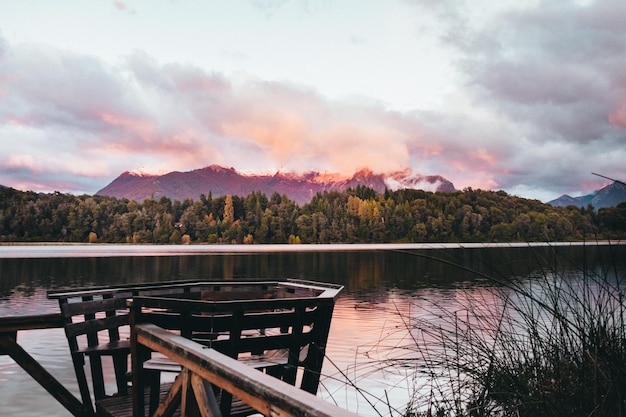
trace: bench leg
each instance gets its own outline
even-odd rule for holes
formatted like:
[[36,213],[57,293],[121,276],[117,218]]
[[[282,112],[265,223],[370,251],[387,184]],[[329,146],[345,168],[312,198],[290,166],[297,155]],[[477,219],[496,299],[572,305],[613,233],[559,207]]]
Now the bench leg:
[[156,370],[145,370],[146,380],[149,387],[149,415],[152,416],[156,410],[159,404],[160,400],[160,371]]
[[126,353],[121,354],[117,354],[112,357],[118,392],[119,395],[124,395],[124,396],[128,394],[128,385],[126,380],[126,376],[128,369],[128,357]]
[[100,356],[90,355],[89,360],[91,370],[93,386],[95,401],[105,398],[105,390],[103,373],[102,366],[102,360]]

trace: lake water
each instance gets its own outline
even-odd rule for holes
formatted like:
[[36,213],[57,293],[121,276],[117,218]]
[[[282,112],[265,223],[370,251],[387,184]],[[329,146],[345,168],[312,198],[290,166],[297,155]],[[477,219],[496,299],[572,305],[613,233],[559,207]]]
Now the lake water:
[[[505,282],[533,280],[537,273],[557,266],[559,271],[579,271],[583,268],[622,279],[626,270],[626,244],[595,244],[588,245],[554,244],[544,247],[540,245],[346,245],[188,246],[134,246],[112,245],[33,246],[23,245],[0,246],[0,317],[58,312],[56,301],[47,299],[45,290],[54,288],[153,282],[183,279],[224,280],[243,278],[296,278],[340,284],[346,287],[335,308],[319,396],[365,416],[399,416],[419,383],[417,375],[405,359],[415,353],[413,327],[418,322],[438,322],[443,311],[452,311],[469,297],[480,297],[489,306],[490,289]],[[0,356],[0,415],[41,416],[65,416],[69,414],[7,356]],[[73,393],[78,394],[66,340],[61,329],[20,332],[19,343]]]

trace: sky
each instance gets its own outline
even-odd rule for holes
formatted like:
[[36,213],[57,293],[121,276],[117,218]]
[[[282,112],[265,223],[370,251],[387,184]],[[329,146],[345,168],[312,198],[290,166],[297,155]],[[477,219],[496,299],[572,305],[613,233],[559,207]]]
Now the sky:
[[442,175],[460,189],[502,190],[517,196],[548,201],[564,194],[582,196],[611,183],[592,172],[625,181],[626,169],[626,3],[622,0],[307,0],[0,0],[0,184],[23,190],[93,195],[125,171],[141,170],[152,173],[187,171],[215,164],[245,173],[306,172],[335,173],[348,176],[365,167],[377,173],[405,171],[423,175]]

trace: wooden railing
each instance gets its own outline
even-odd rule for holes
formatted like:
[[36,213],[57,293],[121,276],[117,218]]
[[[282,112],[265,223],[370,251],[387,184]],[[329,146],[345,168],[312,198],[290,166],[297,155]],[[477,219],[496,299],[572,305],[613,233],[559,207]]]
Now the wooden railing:
[[86,416],[92,414],[91,410],[84,405],[75,397],[57,380],[17,343],[17,333],[21,331],[54,328],[61,328],[63,325],[63,320],[60,314],[44,314],[44,315],[13,317],[4,317],[0,318],[0,355],[8,355],[70,412],[73,416]]
[[[217,416],[221,415],[214,395],[212,386],[225,390],[258,412],[266,416],[279,416],[354,417],[356,414],[340,408],[309,393],[261,372],[253,370],[247,365],[207,347],[161,328],[153,324],[137,324],[134,328],[136,340],[133,350],[148,349],[159,352],[182,366],[182,371],[158,409],[156,415],[164,414],[173,409],[180,407],[182,415],[192,415],[196,412],[203,417]],[[133,416],[144,416],[143,396],[136,392],[133,396],[134,405]],[[133,372],[133,389],[143,386],[142,372]]]

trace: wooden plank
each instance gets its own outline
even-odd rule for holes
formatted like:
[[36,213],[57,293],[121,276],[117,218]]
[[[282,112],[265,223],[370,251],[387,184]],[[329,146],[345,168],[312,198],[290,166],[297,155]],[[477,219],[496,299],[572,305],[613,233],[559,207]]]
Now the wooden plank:
[[184,374],[182,372],[176,379],[165,397],[153,415],[153,417],[163,417],[172,415],[173,411],[181,404],[182,398],[183,386],[186,381]]
[[53,328],[59,328],[63,327],[63,319],[61,315],[57,313],[52,314],[48,314],[14,317],[15,316],[7,317],[0,317],[0,333],[11,332],[22,330],[29,330]]
[[180,412],[182,416],[189,417],[193,416],[193,409],[194,411],[192,394],[190,391],[190,374],[188,369],[183,368],[181,372],[178,377],[181,381],[182,387],[181,395]]
[[[287,349],[281,349],[264,354],[247,356],[236,359],[240,362],[244,363],[251,368],[258,369],[262,369],[287,365],[289,356]],[[160,357],[158,358],[153,358],[144,362],[143,367],[145,370],[152,371],[177,373],[181,371],[181,365],[174,361],[166,357]],[[300,359],[303,360],[302,356]]]
[[201,282],[197,280],[179,280],[175,281],[170,281],[143,283],[121,284],[113,286],[96,286],[72,288],[67,288],[51,289],[47,291],[48,298],[55,299],[61,298],[78,297],[86,295],[113,294],[117,294],[125,292],[131,292],[154,289],[172,289],[189,286]]
[[124,310],[128,307],[126,298],[120,298],[117,297],[113,298],[109,298],[77,302],[65,302],[61,304],[61,312],[64,317],[69,317],[79,315],[93,314],[100,312],[120,310]]
[[47,291],[48,298],[53,299],[76,297],[87,295],[117,294],[131,292],[137,294],[147,293],[151,291],[163,294],[174,293],[178,291],[185,291],[190,288],[209,288],[213,291],[218,291],[230,288],[237,289],[248,287],[278,286],[280,287],[291,286],[295,287],[299,286],[314,287],[321,291],[334,288],[335,284],[324,284],[316,283],[311,281],[310,285],[301,280],[286,279],[270,280],[243,279],[236,281],[215,281],[183,280],[127,284],[121,284],[113,286],[100,286],[51,289]]
[[138,342],[169,357],[213,384],[225,389],[264,415],[298,416],[303,415],[309,415],[321,417],[338,417],[357,416],[355,414],[335,406],[308,393],[260,372],[250,373],[249,367],[212,349],[208,349],[196,343],[149,324],[140,324],[135,327]]
[[117,327],[124,326],[129,324],[129,314],[124,314],[120,315],[96,319],[88,319],[82,322],[72,323],[68,323],[65,325],[66,335],[69,339],[80,335],[98,332],[98,331],[107,330],[113,327]]
[[[284,349],[290,346],[292,335],[288,334],[283,334],[266,337],[263,336],[242,338],[237,341],[236,351],[240,353],[249,352],[260,352],[265,350]],[[211,347],[223,353],[227,352],[230,344],[230,339],[214,341],[208,343],[202,342],[200,344]],[[300,347],[307,345],[312,339],[308,334],[301,337],[300,342]],[[197,342],[199,340],[191,339]]]
[[229,291],[241,291],[246,288],[268,288],[277,287],[280,291],[310,298],[327,298],[336,299],[344,287],[338,284],[322,283],[311,281],[295,279],[261,280],[247,279],[235,281],[204,281],[192,280],[155,282],[136,284],[123,284],[112,286],[98,286],[92,287],[52,289],[47,291],[48,298],[54,299],[76,297],[87,295],[95,295],[114,294],[119,296],[124,293],[136,295],[164,294],[171,294],[189,289],[198,288],[212,292],[225,294]]
[[[132,396],[112,396],[103,399],[97,402],[97,413],[98,417],[133,417],[132,406],[133,399]],[[160,386],[160,391],[157,399],[163,400],[169,392],[173,384],[174,383],[165,383]],[[149,415],[148,408],[149,393],[146,389],[143,396],[146,406],[143,415]],[[171,414],[175,417],[181,416],[177,409]]]
[[[132,396],[111,396],[97,402],[97,415],[100,417],[133,417],[132,410]],[[243,417],[255,413],[251,408],[240,401],[238,401],[233,404],[231,417]],[[173,383],[165,383],[160,386],[159,398],[163,400],[169,391]],[[149,399],[147,390],[144,394],[144,403],[148,405]],[[177,417],[181,414],[177,411],[172,412],[174,417]],[[144,415],[148,415],[148,407],[146,406]]]
[[85,354],[91,356],[112,356],[117,351],[121,353],[126,352],[130,352],[130,340],[120,340],[107,343],[104,343],[93,346],[89,346],[82,349],[78,349],[76,352]]
[[[215,311],[214,306],[207,302],[187,300],[180,300],[163,302],[159,300],[142,298],[134,300],[135,310],[143,309],[142,314],[146,314],[146,319],[162,327],[170,329],[180,329],[180,312],[184,311],[193,313],[186,324],[193,328],[211,328],[214,332],[229,331],[232,326],[232,311],[239,309],[245,312],[241,324],[242,330],[265,328],[272,328],[289,327],[293,322],[295,315],[295,309],[291,308],[281,310],[272,308],[262,311],[258,311],[253,304],[234,304],[231,309],[223,309],[219,313]],[[321,306],[317,306],[302,311],[302,324],[311,325],[318,317]]]
[[179,311],[183,310],[193,312],[223,312],[232,311],[238,309],[249,311],[269,311],[277,309],[291,309],[301,305],[312,308],[318,305],[330,304],[334,303],[332,299],[327,300],[314,298],[291,298],[263,300],[246,300],[246,299],[227,301],[210,301],[179,299],[160,297],[148,297],[138,296],[133,298],[133,305],[155,308],[169,309]]
[[191,385],[194,393],[201,417],[222,417],[222,415],[211,385],[196,374],[194,372],[191,376]]

